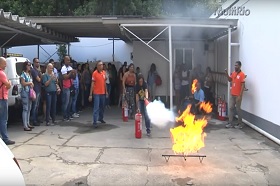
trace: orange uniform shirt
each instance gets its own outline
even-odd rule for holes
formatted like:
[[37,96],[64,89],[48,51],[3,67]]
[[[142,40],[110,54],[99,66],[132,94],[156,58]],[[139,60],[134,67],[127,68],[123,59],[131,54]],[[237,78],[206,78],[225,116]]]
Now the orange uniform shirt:
[[93,91],[92,89],[93,94],[106,94],[106,88],[105,90],[106,82],[106,73],[105,71],[99,72],[97,71],[99,70],[95,70],[92,75],[92,81],[94,81]]
[[7,77],[5,73],[1,68],[0,71],[0,87],[1,85],[0,92],[0,99],[3,99],[8,100],[8,91],[9,91],[4,84],[4,82],[8,81]]
[[245,83],[245,75],[241,70],[239,73],[234,71],[231,75],[230,77],[232,78],[232,84],[231,91],[231,95],[236,96],[240,96],[241,92],[242,84]]

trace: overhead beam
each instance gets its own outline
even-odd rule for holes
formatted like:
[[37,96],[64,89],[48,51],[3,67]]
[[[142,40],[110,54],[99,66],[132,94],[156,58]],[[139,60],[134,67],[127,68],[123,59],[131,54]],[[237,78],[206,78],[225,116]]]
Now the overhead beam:
[[127,27],[166,27],[170,26],[175,27],[196,27],[213,28],[228,28],[231,26],[227,25],[215,25],[199,24],[121,24],[122,26]]

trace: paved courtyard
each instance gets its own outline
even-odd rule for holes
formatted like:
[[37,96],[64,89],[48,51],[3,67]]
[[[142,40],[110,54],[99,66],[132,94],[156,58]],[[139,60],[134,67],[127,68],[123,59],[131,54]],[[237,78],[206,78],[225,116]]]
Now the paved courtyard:
[[57,186],[96,185],[111,185],[118,186],[129,185],[133,186],[156,185],[176,185],[180,186],[191,185],[240,185],[249,186],[258,185],[262,186],[267,185],[273,186],[280,185],[280,159],[279,146],[269,140],[265,137],[248,127],[241,130],[237,129],[224,129],[224,123],[214,119],[210,120],[206,129],[207,136],[205,140],[206,146],[198,153],[208,156],[200,163],[199,158],[187,158],[185,162],[184,158],[171,157],[167,163],[162,154],[173,154],[169,128],[160,129],[153,125],[152,132],[152,137],[148,138],[144,135],[142,139],[134,139],[134,121],[125,123],[121,121],[121,109],[114,108],[106,111],[106,124],[102,124],[96,129],[92,128],[91,109],[83,111],[80,118],[67,123],[61,122],[57,125],[48,127],[43,125],[30,132],[23,131],[21,124],[13,124],[8,128],[11,139],[16,141],[16,145],[10,147],[19,161],[27,185],[53,185]]

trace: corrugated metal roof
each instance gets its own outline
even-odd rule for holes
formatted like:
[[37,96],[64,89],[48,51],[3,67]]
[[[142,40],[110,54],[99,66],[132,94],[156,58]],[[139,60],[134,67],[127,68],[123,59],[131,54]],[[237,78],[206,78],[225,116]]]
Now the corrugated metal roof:
[[[144,40],[148,41],[153,38],[169,24],[187,24],[193,26],[185,27],[172,26],[172,38],[175,40],[208,40],[219,35],[225,31],[227,32],[227,27],[236,27],[238,20],[228,19],[191,18],[178,18],[148,17],[118,16],[114,17],[94,16],[39,16],[37,17],[29,17],[27,18],[49,28],[77,37],[88,37],[111,38],[119,38],[125,41],[137,40],[137,38],[126,31],[120,30],[120,25],[127,24],[137,24],[142,25],[141,27],[137,26],[128,27],[131,31]],[[156,40],[168,40],[168,32],[165,32],[156,38]],[[204,25],[204,27],[199,27],[199,25]],[[153,26],[147,26],[149,25],[155,25]],[[218,26],[215,28],[212,26]],[[163,26],[156,26],[161,25]]]
[[[0,46],[4,47],[3,44],[6,46],[18,46],[22,45],[43,44],[56,44],[74,42],[80,41],[78,39],[72,36],[67,35],[45,27],[34,22],[24,17],[19,17],[18,15],[14,15],[10,12],[6,12],[2,9],[0,9]],[[21,37],[17,36],[13,39],[7,42],[14,34],[20,34]]]

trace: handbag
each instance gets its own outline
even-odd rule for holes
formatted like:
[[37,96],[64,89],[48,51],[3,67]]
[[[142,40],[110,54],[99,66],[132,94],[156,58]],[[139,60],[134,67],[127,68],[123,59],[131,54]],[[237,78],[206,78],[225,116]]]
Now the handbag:
[[36,99],[36,93],[33,88],[30,88],[29,92],[29,96],[32,101],[35,101]]

